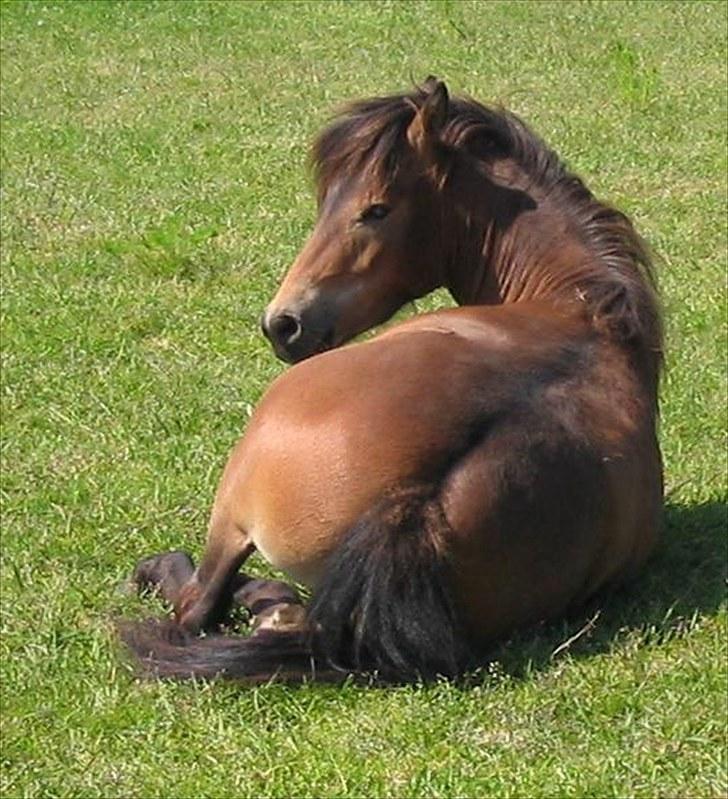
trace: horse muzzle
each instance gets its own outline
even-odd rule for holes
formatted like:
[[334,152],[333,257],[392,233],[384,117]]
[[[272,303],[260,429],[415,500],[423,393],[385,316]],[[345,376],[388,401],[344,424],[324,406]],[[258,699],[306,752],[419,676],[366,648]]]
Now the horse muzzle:
[[318,327],[307,326],[300,315],[292,311],[274,312],[268,310],[261,319],[261,328],[264,334],[271,344],[277,356],[288,363],[295,363],[311,356],[332,348],[334,344],[334,328],[324,331]]

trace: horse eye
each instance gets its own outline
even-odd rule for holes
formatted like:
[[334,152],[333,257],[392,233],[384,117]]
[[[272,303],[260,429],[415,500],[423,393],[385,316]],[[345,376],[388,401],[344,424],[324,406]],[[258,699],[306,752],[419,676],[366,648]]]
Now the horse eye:
[[379,204],[374,204],[365,209],[359,216],[359,220],[363,222],[383,220],[390,212],[390,207],[385,204],[377,203]]

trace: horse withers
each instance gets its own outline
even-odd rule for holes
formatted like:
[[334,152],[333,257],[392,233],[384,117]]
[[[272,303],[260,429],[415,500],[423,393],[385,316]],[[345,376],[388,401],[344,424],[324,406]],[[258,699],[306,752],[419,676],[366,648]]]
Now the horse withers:
[[[138,569],[137,582],[157,585],[175,607],[175,623],[129,625],[123,635],[148,670],[163,676],[300,677],[368,670],[397,681],[459,674],[486,646],[519,626],[554,617],[603,587],[632,575],[646,560],[656,539],[662,502],[661,458],[656,437],[657,395],[663,336],[647,250],[626,216],[599,201],[515,115],[465,99],[450,98],[444,83],[429,78],[421,89],[349,105],[317,139],[312,152],[319,204],[316,226],[262,318],[263,329],[280,358],[295,364],[272,384],[231,456],[215,499],[204,556],[197,568],[179,552],[145,561]],[[255,550],[314,593],[305,613],[285,584],[258,582],[240,602],[255,611],[258,592],[283,622],[264,621],[252,637],[195,634],[222,618],[247,580],[237,570]],[[413,317],[365,343],[343,344],[390,317],[399,307],[444,285],[461,307]]]

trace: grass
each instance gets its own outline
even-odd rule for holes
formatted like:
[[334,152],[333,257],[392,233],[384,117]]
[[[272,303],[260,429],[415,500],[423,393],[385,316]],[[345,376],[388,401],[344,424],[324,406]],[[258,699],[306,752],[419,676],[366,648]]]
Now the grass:
[[[1,7],[2,45],[2,719],[0,791],[4,797],[565,796],[716,797],[726,795],[726,449],[726,3],[610,3],[209,3],[3,2]],[[257,318],[310,228],[314,209],[305,169],[307,144],[335,105],[346,99],[400,89],[432,72],[446,78],[453,91],[505,103],[528,119],[598,193],[629,212],[658,253],[668,330],[668,361],[662,396],[662,436],[668,491],[665,537],[656,557],[634,586],[558,624],[521,634],[503,646],[491,666],[465,682],[384,690],[365,688],[142,684],[135,681],[113,638],[112,619],[144,611],[118,588],[140,555],[177,546],[200,552],[209,506],[226,456],[265,387],[281,369],[258,332]],[[553,657],[551,653],[596,616],[593,629]],[[420,304],[420,311],[448,302],[441,293]]]

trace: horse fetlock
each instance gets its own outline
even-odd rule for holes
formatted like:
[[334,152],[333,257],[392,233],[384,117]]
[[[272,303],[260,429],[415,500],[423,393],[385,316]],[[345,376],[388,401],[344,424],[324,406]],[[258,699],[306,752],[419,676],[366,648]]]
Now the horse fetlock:
[[243,606],[255,616],[263,608],[258,605],[274,603],[282,603],[301,604],[301,600],[295,588],[283,581],[247,578],[235,591],[233,598],[235,604]]
[[282,632],[304,631],[307,627],[306,614],[301,598],[295,588],[283,581],[259,579],[247,579],[233,594],[233,603],[246,608],[253,616],[252,627],[253,634],[267,630],[274,630]]

